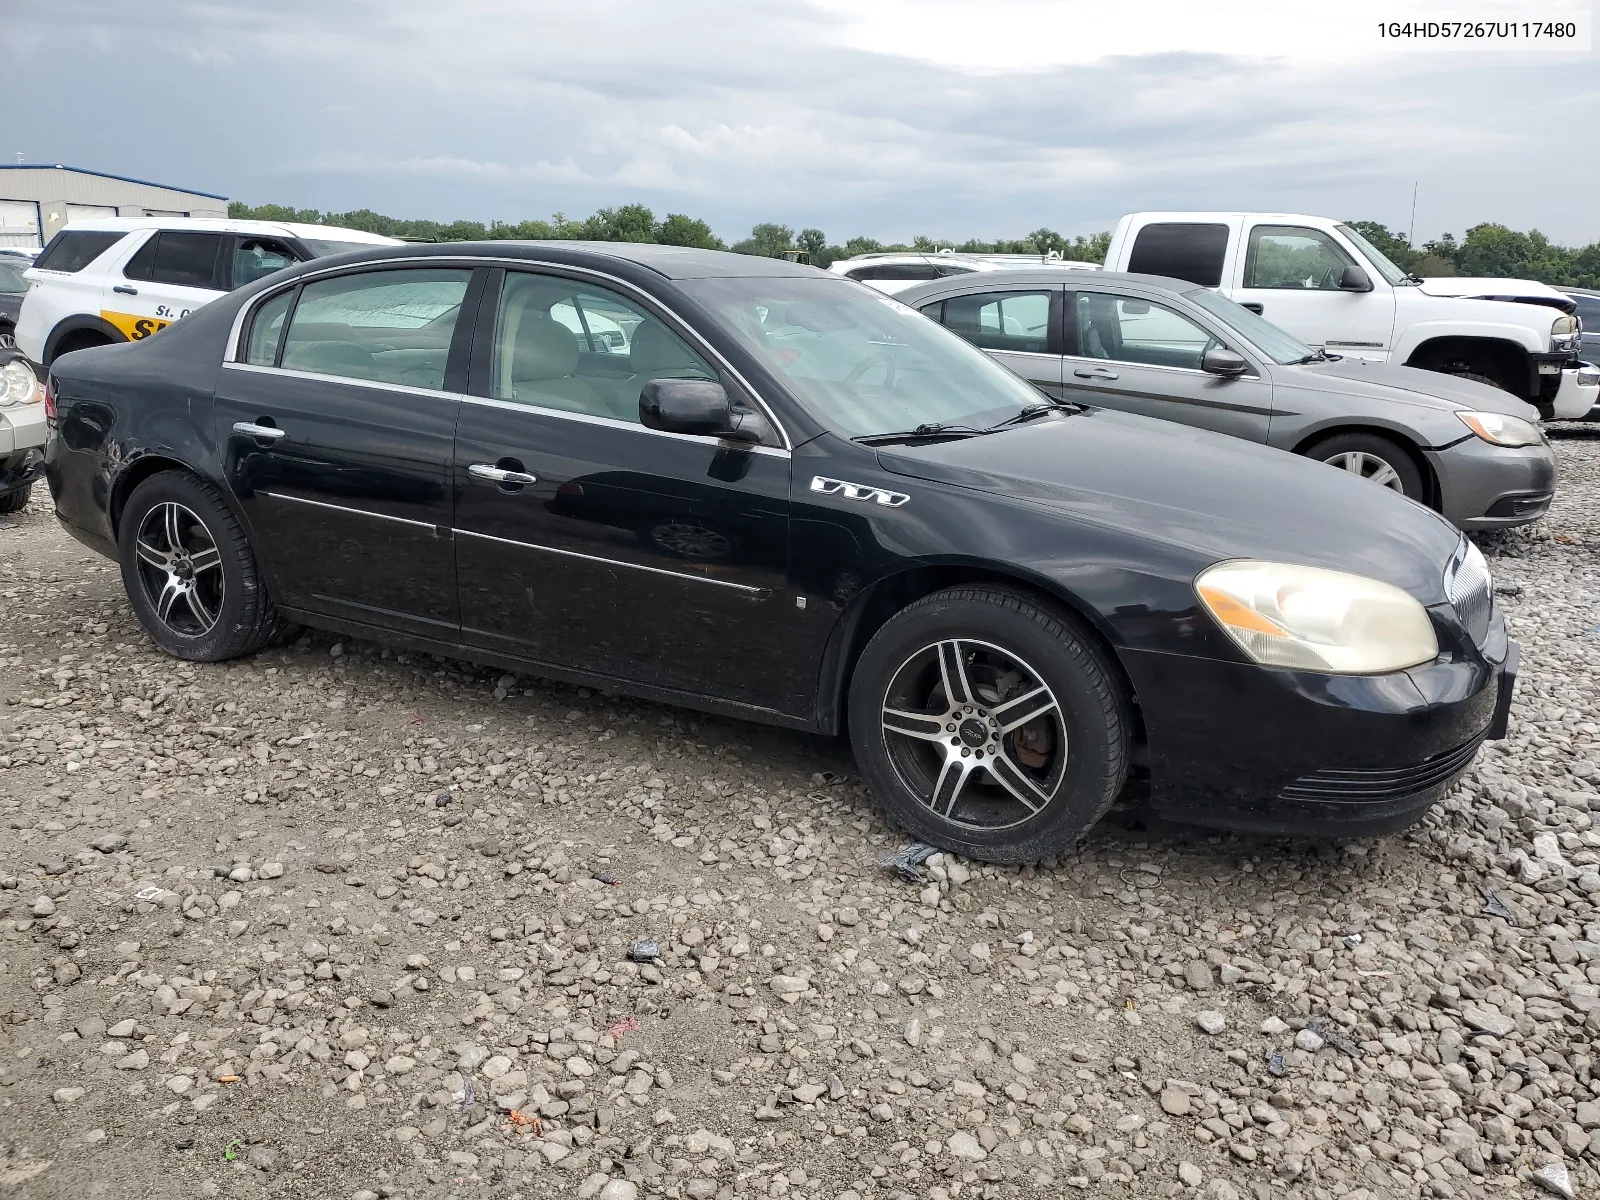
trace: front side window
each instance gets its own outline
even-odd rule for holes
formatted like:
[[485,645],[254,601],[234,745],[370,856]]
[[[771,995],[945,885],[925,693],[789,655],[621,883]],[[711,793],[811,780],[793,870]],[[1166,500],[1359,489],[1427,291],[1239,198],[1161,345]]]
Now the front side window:
[[275,296],[258,309],[251,323],[250,332],[247,342],[245,361],[251,365],[274,366],[285,320],[296,292],[292,288]]
[[1244,286],[1248,288],[1338,291],[1347,266],[1354,265],[1342,249],[1326,233],[1310,228],[1278,226],[1256,226],[1251,232],[1246,260]]
[[234,249],[232,267],[232,286],[238,288],[294,264],[297,260],[288,247],[273,239],[247,237],[239,239]]
[[754,354],[824,424],[851,437],[906,431],[929,422],[987,426],[1041,402],[1041,393],[980,350],[891,297],[832,278],[750,277],[685,280],[680,285],[713,312],[726,331]]
[[0,294],[18,294],[26,292],[28,285],[23,273],[24,267],[7,262],[0,261]]
[[1073,310],[1079,356],[1137,364],[1199,370],[1206,349],[1221,343],[1206,330],[1171,308],[1142,299],[1099,293],[1078,293]]
[[987,292],[950,297],[945,304],[944,323],[948,328],[976,346],[990,350],[1044,353],[1048,351],[1050,312],[1050,291]]
[[38,269],[67,273],[77,273],[126,236],[120,232],[85,230],[63,230],[55,235],[33,265]]
[[130,280],[215,290],[217,286],[217,266],[224,239],[222,234],[161,231],[151,238],[138,250],[124,267],[123,275]]
[[282,368],[441,391],[449,350],[471,273],[465,269],[428,269],[419,268],[367,272],[311,282],[303,287],[283,343]]
[[492,395],[498,399],[634,422],[639,421],[639,393],[647,382],[659,378],[717,379],[715,369],[645,309],[607,289],[554,276],[512,272],[505,279],[497,322],[492,373]]

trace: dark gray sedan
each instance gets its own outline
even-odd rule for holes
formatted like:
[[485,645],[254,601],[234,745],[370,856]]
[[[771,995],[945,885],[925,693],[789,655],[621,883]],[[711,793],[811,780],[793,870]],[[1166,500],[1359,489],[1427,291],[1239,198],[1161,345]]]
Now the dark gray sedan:
[[28,260],[19,256],[0,255],[0,350],[15,348],[14,331],[23,296],[29,286],[23,275],[29,264]]
[[1162,418],[1281,448],[1344,469],[1430,506],[1464,529],[1488,529],[1525,523],[1545,514],[1556,490],[1556,464],[1533,408],[1504,391],[1474,379],[1344,358],[1313,350],[1268,321],[1209,289],[1163,277],[1107,272],[1042,281],[1037,272],[1006,272],[943,279],[903,290],[894,297],[969,340],[1055,398]]

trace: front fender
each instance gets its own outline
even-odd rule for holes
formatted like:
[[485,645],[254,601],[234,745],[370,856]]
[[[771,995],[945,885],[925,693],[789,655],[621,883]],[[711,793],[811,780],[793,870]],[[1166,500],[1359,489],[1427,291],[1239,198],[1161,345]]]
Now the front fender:
[[1409,325],[1397,338],[1390,362],[1407,363],[1417,349],[1427,342],[1443,339],[1463,339],[1507,345],[1528,355],[1544,353],[1548,347],[1548,340],[1526,326],[1492,321],[1436,320]]

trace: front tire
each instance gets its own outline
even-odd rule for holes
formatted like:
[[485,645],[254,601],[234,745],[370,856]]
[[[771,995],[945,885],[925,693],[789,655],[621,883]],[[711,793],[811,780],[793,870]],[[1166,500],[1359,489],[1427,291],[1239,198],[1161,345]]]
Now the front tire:
[[1035,861],[1063,851],[1084,835],[1114,802],[1126,779],[1132,727],[1129,706],[1111,663],[1095,641],[1067,618],[1028,593],[995,586],[960,586],[929,595],[903,609],[878,630],[861,655],[851,681],[849,726],[856,759],[873,793],[893,822],[921,840],[975,859],[1009,863]]
[[31,497],[33,484],[29,483],[0,496],[0,514],[12,514],[22,511],[27,505]]
[[1398,443],[1381,436],[1362,433],[1337,434],[1303,451],[1306,456],[1393,490],[1421,503],[1428,503],[1422,475],[1413,459]]
[[124,585],[138,619],[163,650],[176,657],[193,661],[220,661],[253,653],[272,641],[282,628],[243,530],[215,488],[186,472],[168,471],[151,476],[135,488],[124,509],[119,529],[119,554]]

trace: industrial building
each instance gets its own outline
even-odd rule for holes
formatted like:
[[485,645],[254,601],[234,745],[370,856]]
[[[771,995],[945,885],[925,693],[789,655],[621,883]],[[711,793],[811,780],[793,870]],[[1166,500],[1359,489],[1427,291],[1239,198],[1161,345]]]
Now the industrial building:
[[68,221],[100,217],[184,216],[217,218],[227,216],[227,197],[167,186],[96,171],[58,165],[0,164],[0,246],[39,249]]

